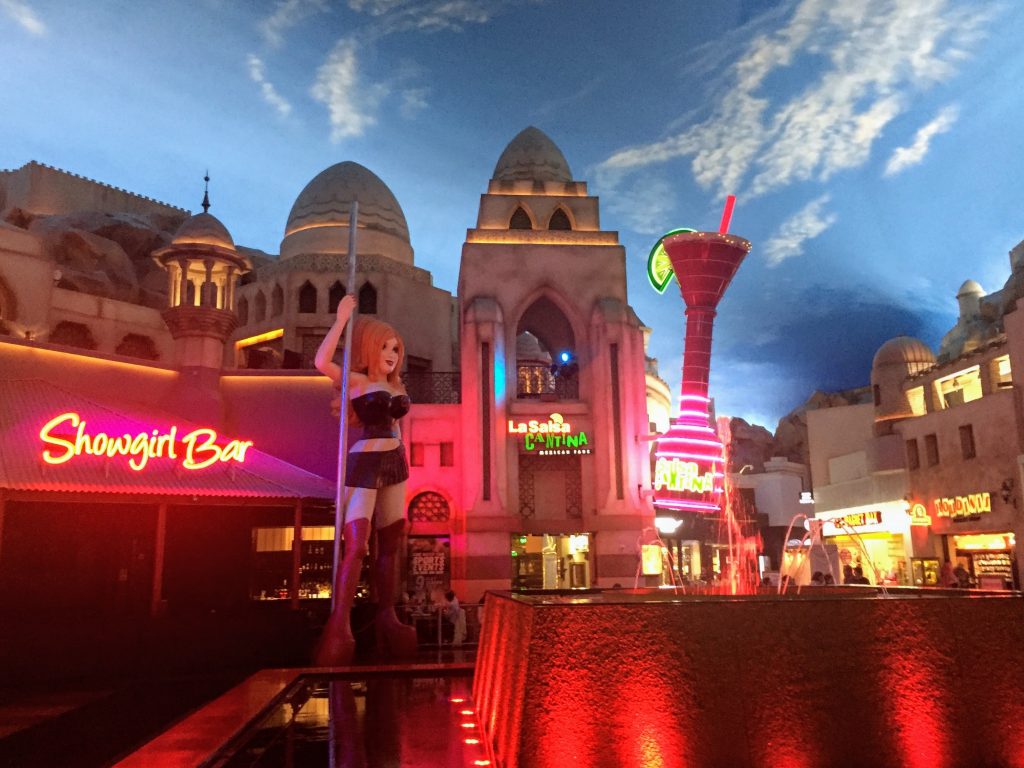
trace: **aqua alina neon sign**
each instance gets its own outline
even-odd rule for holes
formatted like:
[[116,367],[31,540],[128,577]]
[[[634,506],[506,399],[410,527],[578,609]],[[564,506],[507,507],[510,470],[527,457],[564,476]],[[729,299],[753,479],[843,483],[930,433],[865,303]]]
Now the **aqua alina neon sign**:
[[[128,457],[128,466],[135,471],[142,471],[152,459],[165,458],[175,460],[181,459],[183,469],[200,470],[215,464],[235,461],[241,463],[245,461],[247,450],[253,445],[253,441],[231,440],[224,444],[218,444],[219,435],[215,430],[207,428],[195,429],[179,438],[177,425],[164,432],[157,429],[135,434],[111,435],[105,432],[89,432],[87,422],[74,412],[66,412],[45,423],[38,435],[46,447],[42,452],[43,461],[52,465],[60,465],[82,456]],[[67,428],[74,430],[69,436]]]

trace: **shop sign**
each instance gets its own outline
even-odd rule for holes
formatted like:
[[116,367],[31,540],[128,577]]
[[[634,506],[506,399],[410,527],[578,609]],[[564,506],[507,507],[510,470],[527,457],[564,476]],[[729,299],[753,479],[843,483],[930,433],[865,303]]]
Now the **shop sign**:
[[587,432],[573,432],[571,424],[560,413],[553,413],[544,421],[537,419],[517,422],[508,419],[508,433],[512,435],[522,435],[521,447],[523,452],[541,455],[587,455],[591,453]]
[[853,530],[870,526],[877,526],[882,524],[882,511],[873,510],[873,511],[850,513],[832,518],[824,519],[823,536],[841,536]]
[[714,472],[710,470],[700,473],[697,462],[691,461],[685,461],[672,457],[659,457],[655,463],[654,491],[665,489],[671,491],[702,494],[714,491]]
[[155,429],[133,435],[128,432],[120,435],[89,431],[87,421],[74,412],[66,412],[48,421],[38,433],[43,445],[42,458],[47,464],[60,465],[84,455],[127,458],[129,467],[136,471],[142,471],[151,459],[165,458],[175,460],[181,459],[181,467],[191,470],[199,470],[217,463],[235,461],[241,463],[245,461],[247,450],[254,445],[252,441],[233,440],[218,445],[218,432],[207,428],[195,429],[180,437],[177,425],[166,431]]
[[991,497],[989,492],[985,492],[947,498],[937,498],[933,500],[933,510],[936,517],[944,517],[954,519],[963,519],[991,512]]
[[445,573],[445,554],[442,552],[412,552],[411,556],[410,571],[413,576],[422,575],[435,575]]
[[911,526],[930,526],[932,521],[930,516],[928,515],[926,507],[920,503],[916,503],[911,506],[909,513],[911,520]]

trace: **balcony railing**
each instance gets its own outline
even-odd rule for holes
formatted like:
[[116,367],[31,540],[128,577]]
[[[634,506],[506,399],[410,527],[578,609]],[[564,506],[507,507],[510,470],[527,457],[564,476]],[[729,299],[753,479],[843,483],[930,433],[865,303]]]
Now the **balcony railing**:
[[575,373],[569,374],[559,373],[557,367],[554,372],[551,366],[547,365],[530,363],[517,365],[517,397],[521,399],[566,400],[579,400],[579,389],[578,378]]
[[415,404],[459,404],[461,400],[461,381],[459,372],[407,372],[401,377],[411,400]]

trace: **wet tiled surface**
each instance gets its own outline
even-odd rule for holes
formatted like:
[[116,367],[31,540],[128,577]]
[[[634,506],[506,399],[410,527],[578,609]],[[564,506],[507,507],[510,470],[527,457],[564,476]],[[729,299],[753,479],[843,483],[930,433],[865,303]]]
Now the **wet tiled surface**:
[[210,764],[221,768],[261,768],[265,766],[331,766],[335,768],[380,768],[401,766],[411,768],[458,768],[488,764],[470,698],[471,679],[468,674],[423,677],[403,673],[355,677],[305,678],[294,687],[287,700],[277,706],[230,751]]

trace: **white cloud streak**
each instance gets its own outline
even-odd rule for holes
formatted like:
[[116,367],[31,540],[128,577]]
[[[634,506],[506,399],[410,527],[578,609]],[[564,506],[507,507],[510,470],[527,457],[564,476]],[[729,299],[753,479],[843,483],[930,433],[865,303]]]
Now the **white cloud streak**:
[[318,69],[316,81],[311,90],[312,97],[327,106],[331,128],[331,140],[336,142],[346,138],[362,136],[368,128],[376,123],[375,111],[380,102],[389,93],[389,88],[381,83],[360,88],[357,55],[358,46],[352,38],[344,38],[337,43],[325,62]]
[[633,231],[657,237],[664,233],[666,220],[671,219],[672,212],[676,209],[677,199],[673,186],[666,179],[646,177],[634,180],[630,186],[619,190],[615,196],[608,199],[607,204],[610,210],[625,220]]
[[427,96],[430,90],[426,88],[413,88],[402,91],[401,98],[400,113],[404,119],[410,120],[428,107]]
[[818,236],[837,220],[836,214],[822,211],[824,207],[830,200],[829,194],[824,194],[810,202],[783,223],[778,230],[764,245],[767,262],[770,267],[777,266],[785,260],[802,254],[805,242]]
[[365,13],[376,19],[376,27],[370,33],[381,36],[401,31],[435,32],[445,30],[460,31],[469,25],[486,23],[511,4],[513,0],[349,0],[348,6],[356,12]]
[[264,100],[274,108],[281,117],[285,118],[289,116],[292,110],[292,106],[285,98],[280,95],[273,85],[265,77],[264,64],[261,59],[253,54],[249,54],[247,61],[250,78],[259,86]]
[[[806,180],[825,181],[838,172],[862,165],[890,121],[907,108],[908,94],[950,77],[978,37],[979,29],[992,15],[992,6],[952,5],[949,0],[860,0],[848,4],[827,0],[800,0],[790,17],[777,29],[757,35],[730,71],[730,88],[718,99],[709,118],[658,141],[617,151],[600,165],[598,171],[613,182],[638,169],[689,156],[695,181],[720,196],[742,190],[747,199]],[[774,104],[772,97],[779,90],[772,77],[798,81],[795,94]],[[815,79],[799,83],[802,72],[815,73]]]
[[0,0],[0,10],[29,33],[38,36],[46,35],[47,29],[34,10],[26,3],[16,0]]
[[260,31],[264,38],[271,47],[278,48],[283,44],[285,32],[311,16],[328,10],[327,0],[280,0],[271,15],[260,22],[258,26]]
[[885,168],[883,175],[887,177],[897,174],[910,167],[922,163],[930,148],[931,141],[935,136],[949,131],[958,118],[960,109],[955,105],[948,105],[940,111],[936,117],[917,131],[913,141],[909,146],[896,148],[890,157]]

